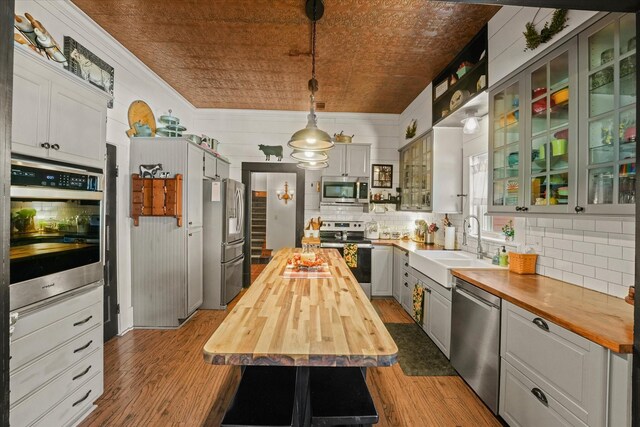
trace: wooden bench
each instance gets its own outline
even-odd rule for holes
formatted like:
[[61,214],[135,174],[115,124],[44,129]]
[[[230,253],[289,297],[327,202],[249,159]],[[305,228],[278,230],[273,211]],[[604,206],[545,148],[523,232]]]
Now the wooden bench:
[[377,412],[365,380],[364,370],[360,368],[340,367],[336,368],[328,367],[311,369],[309,380],[310,392],[311,420],[312,426],[360,425],[365,426],[377,423],[379,419]]
[[226,427],[278,427],[294,425],[294,402],[296,383],[296,369],[292,367],[266,366],[247,366],[244,370],[241,380],[233,400],[224,417],[221,426]]

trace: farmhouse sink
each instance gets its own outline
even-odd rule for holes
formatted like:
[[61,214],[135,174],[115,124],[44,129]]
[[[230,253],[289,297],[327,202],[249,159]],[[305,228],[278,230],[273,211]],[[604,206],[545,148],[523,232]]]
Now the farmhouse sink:
[[413,268],[447,288],[451,288],[452,280],[450,272],[451,269],[504,269],[505,267],[496,266],[492,264],[490,259],[477,259],[475,254],[462,251],[437,251],[423,250],[409,253],[409,265]]

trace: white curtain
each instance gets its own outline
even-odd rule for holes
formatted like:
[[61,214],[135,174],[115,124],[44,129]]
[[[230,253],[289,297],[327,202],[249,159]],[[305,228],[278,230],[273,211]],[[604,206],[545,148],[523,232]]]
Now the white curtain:
[[483,205],[487,205],[488,171],[488,153],[484,153],[470,158],[471,184],[472,182],[471,195],[471,202],[473,206]]

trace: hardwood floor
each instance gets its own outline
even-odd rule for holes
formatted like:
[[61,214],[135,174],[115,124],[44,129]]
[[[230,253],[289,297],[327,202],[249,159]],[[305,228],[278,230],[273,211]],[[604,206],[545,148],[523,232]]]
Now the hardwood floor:
[[[97,402],[98,408],[80,425],[85,426],[218,426],[239,382],[239,367],[206,365],[203,360],[202,347],[227,314],[223,311],[201,310],[181,328],[176,330],[135,330],[105,343],[105,392]],[[406,377],[397,363],[393,367],[368,369],[367,381],[380,416],[379,426],[501,426],[498,421],[459,377]],[[375,299],[373,303],[384,322],[412,322],[394,299]]]

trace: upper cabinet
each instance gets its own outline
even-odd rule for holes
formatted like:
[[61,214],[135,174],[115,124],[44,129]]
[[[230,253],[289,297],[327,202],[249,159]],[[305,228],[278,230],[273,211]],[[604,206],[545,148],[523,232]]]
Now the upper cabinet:
[[635,14],[611,16],[596,24],[580,35],[580,93],[581,97],[580,114],[580,140],[582,144],[580,155],[580,181],[585,183],[580,192],[579,204],[587,213],[618,214],[635,214],[636,162],[636,26]]
[[457,213],[462,212],[461,198],[462,188],[462,128],[434,128],[401,149],[400,158],[401,210],[420,211],[442,213]]
[[329,166],[323,170],[323,176],[342,176],[365,177],[369,177],[370,171],[370,153],[371,147],[367,144],[342,144],[336,143],[334,148],[327,152],[329,157],[328,162]]
[[26,155],[53,159],[81,165],[103,168],[105,159],[107,102],[109,96],[79,79],[67,71],[54,66],[16,45],[15,51],[12,129],[12,152]]
[[[465,106],[478,108],[472,101],[478,95],[484,92],[487,87],[488,59],[488,39],[487,26],[485,25],[464,48],[456,57],[433,81],[433,125],[435,126]],[[463,115],[446,121],[446,126],[460,126],[460,118],[465,118]]]
[[490,124],[489,150],[490,156],[489,211],[496,213],[508,212],[609,214],[614,215],[634,214],[635,193],[635,16],[615,14],[606,18],[538,60],[523,71],[492,90],[489,98]]

